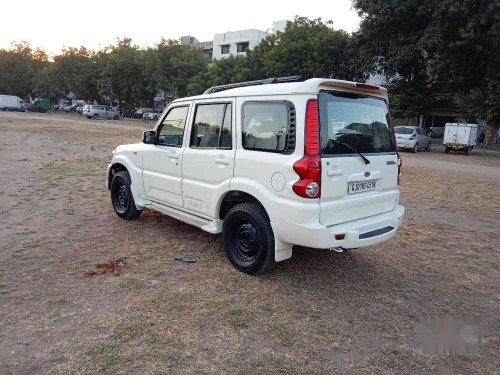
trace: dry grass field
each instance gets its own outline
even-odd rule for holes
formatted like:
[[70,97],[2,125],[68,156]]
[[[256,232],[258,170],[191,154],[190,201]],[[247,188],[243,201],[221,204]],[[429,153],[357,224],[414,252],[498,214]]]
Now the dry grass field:
[[[139,141],[142,130],[152,126],[136,120],[92,121],[69,115],[32,114],[0,112],[0,374],[159,374],[163,373],[312,374],[320,373],[357,374],[411,374],[415,373],[498,374],[500,338],[500,158],[431,152],[402,153],[404,162],[401,194],[407,211],[404,227],[387,243],[340,254],[304,248],[294,248],[294,256],[267,275],[252,277],[235,271],[225,258],[220,237],[148,210],[136,221],[126,222],[114,215],[105,183],[105,169],[115,145]],[[421,317],[449,315],[480,318],[484,326],[484,336],[476,354],[427,354],[414,346],[416,325]],[[85,277],[85,273],[101,263],[122,258],[127,263],[118,275]],[[198,261],[190,265],[173,259],[177,253],[191,253]]]

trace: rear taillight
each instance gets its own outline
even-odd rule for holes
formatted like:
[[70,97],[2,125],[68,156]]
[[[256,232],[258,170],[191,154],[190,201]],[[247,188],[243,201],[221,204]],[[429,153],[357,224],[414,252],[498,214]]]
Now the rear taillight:
[[296,162],[293,167],[294,171],[298,174],[300,179],[292,187],[294,192],[298,195],[305,198],[319,198],[321,194],[321,159],[319,155],[319,130],[318,107],[318,100],[312,99],[307,102],[306,109],[304,151],[304,157]]
[[396,152],[397,156],[397,162],[398,170],[397,181],[397,185],[401,184],[400,183],[401,174],[402,170],[402,159],[398,152],[397,154]]
[[409,139],[410,140],[415,140],[416,138],[416,134],[412,134]]

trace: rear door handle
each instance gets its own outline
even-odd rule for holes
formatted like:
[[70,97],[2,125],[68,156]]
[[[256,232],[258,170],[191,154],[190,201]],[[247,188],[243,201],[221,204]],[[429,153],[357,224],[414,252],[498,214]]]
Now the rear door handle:
[[215,163],[227,165],[229,165],[229,160],[224,158],[216,158],[214,159]]

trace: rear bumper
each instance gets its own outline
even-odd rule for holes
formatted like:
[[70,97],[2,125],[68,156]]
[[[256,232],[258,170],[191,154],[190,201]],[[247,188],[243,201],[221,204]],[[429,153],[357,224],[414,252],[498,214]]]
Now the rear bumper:
[[396,140],[396,147],[398,148],[413,149],[416,143],[416,140]]
[[[282,241],[307,247],[322,249],[340,247],[346,249],[355,248],[372,245],[385,241],[391,238],[395,235],[397,230],[402,224],[405,210],[403,206],[397,204],[396,208],[391,211],[380,214],[327,227],[319,224],[311,225],[303,225],[296,223],[287,222],[287,229],[283,236],[279,236]],[[337,234],[343,234],[346,236],[341,240],[334,240]]]

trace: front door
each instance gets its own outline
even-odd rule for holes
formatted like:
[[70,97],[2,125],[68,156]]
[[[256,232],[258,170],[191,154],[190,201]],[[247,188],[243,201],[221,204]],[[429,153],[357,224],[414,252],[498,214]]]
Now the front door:
[[233,176],[235,148],[234,135],[234,107],[232,99],[219,101],[196,102],[194,106],[194,114],[191,121],[188,141],[183,156],[183,175],[182,188],[185,208],[216,219],[219,199],[223,194],[229,190],[229,185]]
[[156,129],[157,137],[157,144],[147,146],[143,156],[143,181],[145,194],[147,199],[164,204],[183,207],[182,186],[182,173],[184,129],[189,110],[189,105],[181,105],[170,108],[166,116]]

